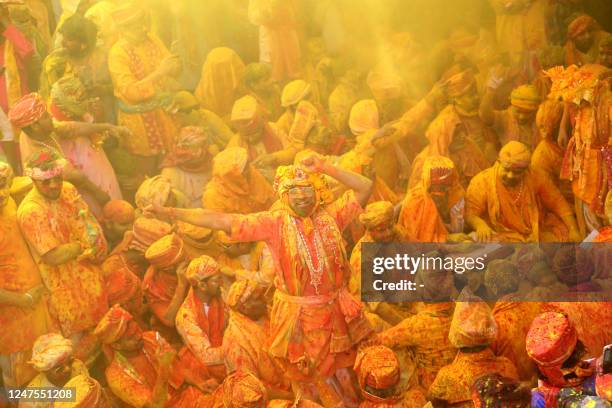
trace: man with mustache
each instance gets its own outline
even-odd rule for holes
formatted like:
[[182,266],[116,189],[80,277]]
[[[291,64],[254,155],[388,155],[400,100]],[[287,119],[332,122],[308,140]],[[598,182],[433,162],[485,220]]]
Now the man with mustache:
[[[500,150],[499,157],[496,164],[475,176],[467,189],[465,217],[466,221],[475,231],[480,242],[488,242],[492,240],[503,242],[534,242],[540,240],[545,242],[582,241],[572,209],[558,189],[550,179],[535,169],[530,168],[531,153],[527,146],[517,141],[511,141]],[[562,220],[562,225],[556,225],[553,231],[541,228],[542,210],[546,209],[555,214]]]

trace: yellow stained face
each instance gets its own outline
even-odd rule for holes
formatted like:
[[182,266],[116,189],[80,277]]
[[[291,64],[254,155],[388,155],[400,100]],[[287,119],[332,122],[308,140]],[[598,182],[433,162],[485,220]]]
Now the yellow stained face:
[[59,175],[52,178],[45,180],[33,180],[34,184],[38,191],[42,195],[46,198],[52,200],[57,200],[60,196],[62,191],[63,181],[63,175]]
[[288,190],[288,198],[290,206],[296,214],[302,217],[306,217],[310,215],[314,209],[316,204],[316,193],[313,186],[296,186]]
[[500,177],[503,184],[508,187],[513,187],[519,184],[524,178],[527,171],[528,167],[524,167],[506,166],[502,165],[500,168]]
[[469,91],[462,95],[455,98],[455,106],[465,113],[472,113],[477,112],[480,104],[480,100],[475,85]]

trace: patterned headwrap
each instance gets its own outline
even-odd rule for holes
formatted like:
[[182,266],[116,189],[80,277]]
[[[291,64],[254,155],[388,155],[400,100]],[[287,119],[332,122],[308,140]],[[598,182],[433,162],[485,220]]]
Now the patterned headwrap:
[[257,292],[258,286],[257,282],[250,280],[241,280],[233,283],[230,288],[227,296],[226,303],[229,307],[234,308],[239,304],[246,302],[253,294]]
[[69,389],[71,388],[75,389],[75,401],[56,401],[53,405],[53,407],[62,408],[94,408],[107,405],[103,401],[104,398],[101,385],[94,379],[85,374],[80,374],[70,379],[64,386]]
[[34,180],[47,180],[62,174],[67,162],[64,158],[59,155],[55,150],[44,148],[33,153],[28,159],[26,163],[26,167],[24,170],[24,175],[29,177]]
[[105,204],[102,210],[102,216],[104,220],[108,221],[112,221],[116,222],[120,224],[128,224],[134,222],[135,216],[135,211],[133,206],[128,202],[124,200],[115,199],[110,201]]
[[30,362],[37,371],[47,371],[59,365],[72,355],[73,351],[73,346],[71,340],[64,338],[61,334],[55,333],[49,333],[39,337],[34,343],[32,350],[32,357]]
[[510,141],[500,149],[498,161],[506,168],[525,168],[530,165],[531,157],[531,152],[528,146],[518,141]]
[[513,90],[511,94],[511,104],[516,107],[520,109],[529,111],[533,111],[537,110],[541,100],[539,93],[536,87],[532,85],[521,85]]
[[267,402],[267,393],[265,388],[261,381],[254,375],[250,373],[236,372],[227,377],[224,381],[222,386],[223,394],[223,404],[225,408],[244,408],[265,407]]
[[517,267],[510,261],[503,259],[497,259],[490,262],[487,266],[484,279],[486,287],[490,290],[497,296],[513,292],[518,288],[520,277]]
[[379,112],[375,101],[371,99],[363,100],[358,102],[351,108],[349,120],[349,125],[351,132],[355,135],[359,135],[370,130],[375,130],[379,128]]
[[457,299],[457,301],[449,332],[449,339],[451,344],[457,348],[472,347],[489,345],[496,339],[497,333],[497,324],[488,305],[478,297],[474,295],[465,287]]
[[387,201],[378,201],[368,204],[365,209],[365,210],[359,217],[360,222],[367,228],[365,229],[370,229],[382,224],[382,223],[393,219],[394,211],[394,207],[392,203]]
[[363,392],[365,392],[365,387],[369,386],[379,390],[389,389],[397,384],[400,379],[400,371],[398,359],[393,351],[387,347],[383,346],[372,346],[360,351],[355,361],[354,370],[358,377],[359,384]]
[[310,92],[311,88],[310,84],[303,80],[293,80],[286,85],[283,89],[281,96],[281,106],[285,108],[295,105],[305,98]]
[[520,382],[502,376],[497,373],[488,374],[478,378],[474,383],[472,387],[472,399],[476,408],[520,408],[525,407],[530,399],[530,392],[528,388],[521,386]]
[[213,161],[213,175],[220,178],[231,177],[238,177],[243,173],[248,161],[248,154],[246,149],[239,147],[229,147],[216,155]]
[[126,331],[128,326],[128,323],[133,320],[132,315],[116,303],[114,306],[110,308],[97,325],[94,331],[94,335],[98,337],[103,344],[110,344],[115,342],[122,338]]
[[135,195],[135,202],[138,208],[144,208],[154,203],[158,206],[164,206],[166,203],[172,191],[172,185],[170,180],[164,176],[158,175],[151,178],[146,179],[139,187]]
[[185,274],[186,279],[192,284],[200,282],[213,276],[220,273],[220,268],[216,260],[211,257],[207,255],[203,255],[199,257],[192,260],[189,264]]
[[573,244],[567,244],[559,246],[552,258],[551,264],[551,268],[559,281],[569,286],[575,286],[581,283],[589,282],[595,271],[594,265],[588,252]]
[[87,112],[87,104],[83,102],[83,97],[85,89],[83,84],[77,76],[71,75],[63,77],[54,83],[51,89],[51,100],[54,106],[60,109],[61,112],[71,117],[78,118],[82,118]]
[[557,312],[546,312],[537,316],[532,323],[526,337],[526,346],[527,354],[539,365],[543,367],[548,367],[560,365],[569,358],[573,352],[578,340],[576,331],[569,319],[565,314]]
[[374,70],[369,73],[367,79],[367,84],[376,100],[389,100],[396,99],[402,96],[402,79],[398,74],[391,70],[386,70]]
[[152,244],[145,252],[145,257],[151,265],[159,269],[165,269],[178,264],[184,259],[185,255],[184,248],[184,244],[181,238],[176,233],[172,233],[163,237]]
[[447,185],[451,185],[456,179],[456,174],[454,162],[450,158],[443,156],[430,156],[425,159],[423,166],[422,175],[423,185],[427,191],[431,185],[438,185],[442,184]]
[[475,78],[471,70],[465,70],[463,71],[451,76],[447,81],[447,93],[450,98],[454,98],[459,97],[467,93],[476,83]]
[[208,152],[208,137],[203,127],[195,126],[189,126],[181,128],[176,146],[164,159],[160,167],[162,168],[180,166],[186,163],[196,160],[201,162],[201,168],[207,168],[209,165],[209,158],[205,156]]
[[282,199],[291,188],[302,186],[313,186],[318,196],[318,201],[322,201],[325,203],[330,203],[333,197],[326,181],[323,175],[318,173],[309,173],[304,170],[298,165],[291,165],[287,166],[278,166],[273,186],[275,191],[279,196]]
[[31,93],[24,96],[15,103],[9,112],[8,117],[13,126],[20,129],[31,125],[41,119],[44,113],[47,111],[45,102],[38,93]]
[[569,40],[574,40],[588,29],[596,25],[596,21],[590,16],[585,14],[579,16],[572,20],[568,26],[567,36]]

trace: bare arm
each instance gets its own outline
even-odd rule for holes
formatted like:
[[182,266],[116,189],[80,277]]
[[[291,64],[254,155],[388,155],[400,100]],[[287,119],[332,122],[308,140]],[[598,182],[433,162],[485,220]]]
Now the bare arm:
[[163,323],[171,327],[175,325],[176,315],[185,298],[187,291],[189,287],[188,283],[184,275],[185,270],[187,266],[187,263],[182,263],[184,264],[179,265],[177,272],[178,278],[178,283],[170,303],[164,315],[164,321]]
[[77,258],[83,251],[81,244],[77,242],[74,242],[66,244],[57,247],[51,250],[44,254],[41,258],[44,263],[51,266],[57,266],[62,265]]

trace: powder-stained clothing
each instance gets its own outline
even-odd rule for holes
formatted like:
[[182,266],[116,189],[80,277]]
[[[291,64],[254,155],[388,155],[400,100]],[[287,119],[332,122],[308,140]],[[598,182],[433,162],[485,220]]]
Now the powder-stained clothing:
[[492,373],[497,373],[503,376],[514,380],[518,380],[518,375],[516,369],[510,360],[504,357],[496,357],[491,349],[488,348],[482,351],[473,353],[467,353],[459,351],[454,361],[440,370],[429,390],[429,398],[443,400],[455,406],[473,407],[471,395],[471,388],[476,379],[484,375]]
[[382,343],[390,348],[407,347],[414,350],[418,377],[423,388],[428,389],[439,371],[442,367],[451,363],[457,354],[456,348],[452,346],[448,338],[454,305],[450,303],[433,303],[427,304],[415,315],[406,319],[396,326],[380,334]]
[[93,249],[95,258],[99,259],[105,256],[107,247],[102,230],[75,189],[71,184],[64,182],[60,197],[56,200],[48,200],[35,189],[31,190],[18,208],[18,219],[21,230],[33,251],[36,260],[38,261],[43,282],[50,292],[50,312],[58,321],[65,337],[94,327],[108,310],[107,296],[100,266],[89,261],[78,261],[74,259],[57,266],[48,265],[41,261],[41,257],[50,251],[68,243],[80,242],[83,247]]

